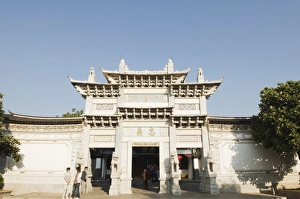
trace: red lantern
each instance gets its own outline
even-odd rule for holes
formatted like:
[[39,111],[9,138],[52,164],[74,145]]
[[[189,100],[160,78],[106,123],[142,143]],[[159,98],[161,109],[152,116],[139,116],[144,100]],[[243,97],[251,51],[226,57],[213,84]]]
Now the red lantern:
[[182,160],[182,156],[180,155],[178,155],[178,160],[181,161]]

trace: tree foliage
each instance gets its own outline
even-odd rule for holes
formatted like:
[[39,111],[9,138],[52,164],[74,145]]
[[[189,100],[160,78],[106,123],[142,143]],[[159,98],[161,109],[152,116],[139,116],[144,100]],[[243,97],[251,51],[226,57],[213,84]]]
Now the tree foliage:
[[68,112],[64,114],[62,114],[62,117],[78,117],[82,115],[83,114],[83,110],[77,110],[76,108],[72,108],[72,112],[70,112],[72,113]]
[[259,106],[260,110],[259,114],[253,117],[252,123],[253,135],[256,141],[262,144],[265,148],[272,149],[276,151],[281,154],[293,154],[298,153],[300,156],[300,81],[288,81],[285,83],[279,83],[276,88],[271,88],[265,87],[260,93],[261,100]]
[[17,162],[21,161],[22,159],[19,148],[20,144],[19,140],[15,139],[13,136],[4,133],[3,123],[4,119],[4,115],[3,104],[1,98],[2,100],[3,96],[0,92],[0,157],[4,157],[3,158],[10,156],[11,157]]

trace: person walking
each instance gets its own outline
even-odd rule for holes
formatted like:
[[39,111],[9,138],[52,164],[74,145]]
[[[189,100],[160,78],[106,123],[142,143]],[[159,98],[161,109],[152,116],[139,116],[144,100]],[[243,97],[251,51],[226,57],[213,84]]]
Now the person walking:
[[85,167],[83,171],[82,170],[81,181],[81,194],[83,194],[87,193],[87,175],[88,167]]
[[147,190],[148,190],[148,176],[147,171],[145,168],[144,171],[141,176],[142,176],[143,184],[143,188]]
[[80,197],[80,190],[79,192],[80,188],[81,172],[81,171],[80,167],[77,167],[76,170],[77,171],[75,176],[73,185],[72,196],[71,194],[72,199],[79,199]]
[[67,170],[66,171],[64,175],[64,179],[65,183],[64,184],[63,197],[61,198],[66,199],[70,198],[71,194],[72,187],[71,184],[71,178],[70,167],[69,167],[65,169]]

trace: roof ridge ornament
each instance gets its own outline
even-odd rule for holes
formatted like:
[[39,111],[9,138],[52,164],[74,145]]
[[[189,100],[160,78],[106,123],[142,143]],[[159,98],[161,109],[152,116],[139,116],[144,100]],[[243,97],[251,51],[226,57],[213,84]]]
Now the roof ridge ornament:
[[128,72],[130,69],[131,68],[127,68],[129,67],[125,64],[125,60],[123,59],[121,59],[119,65],[119,72],[122,73]]
[[91,67],[90,72],[88,78],[88,82],[93,83],[97,82],[96,81],[96,77],[95,74],[94,69],[95,68]]
[[163,70],[168,73],[170,73],[174,72],[174,65],[172,59],[168,59],[168,64],[164,66],[166,67],[163,69]]
[[203,73],[202,68],[198,68],[198,72],[197,81],[199,83],[203,83],[204,81],[204,77]]

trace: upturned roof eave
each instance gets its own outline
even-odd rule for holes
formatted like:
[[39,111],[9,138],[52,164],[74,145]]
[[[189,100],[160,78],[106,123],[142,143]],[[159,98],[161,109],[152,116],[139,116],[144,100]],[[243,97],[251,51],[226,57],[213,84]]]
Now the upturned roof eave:
[[116,83],[100,82],[90,82],[86,80],[76,80],[72,79],[69,75],[69,79],[71,83],[73,86],[76,85],[80,84],[83,85],[89,84],[90,85],[98,85],[102,86],[107,85],[115,85],[117,86],[122,84]]

